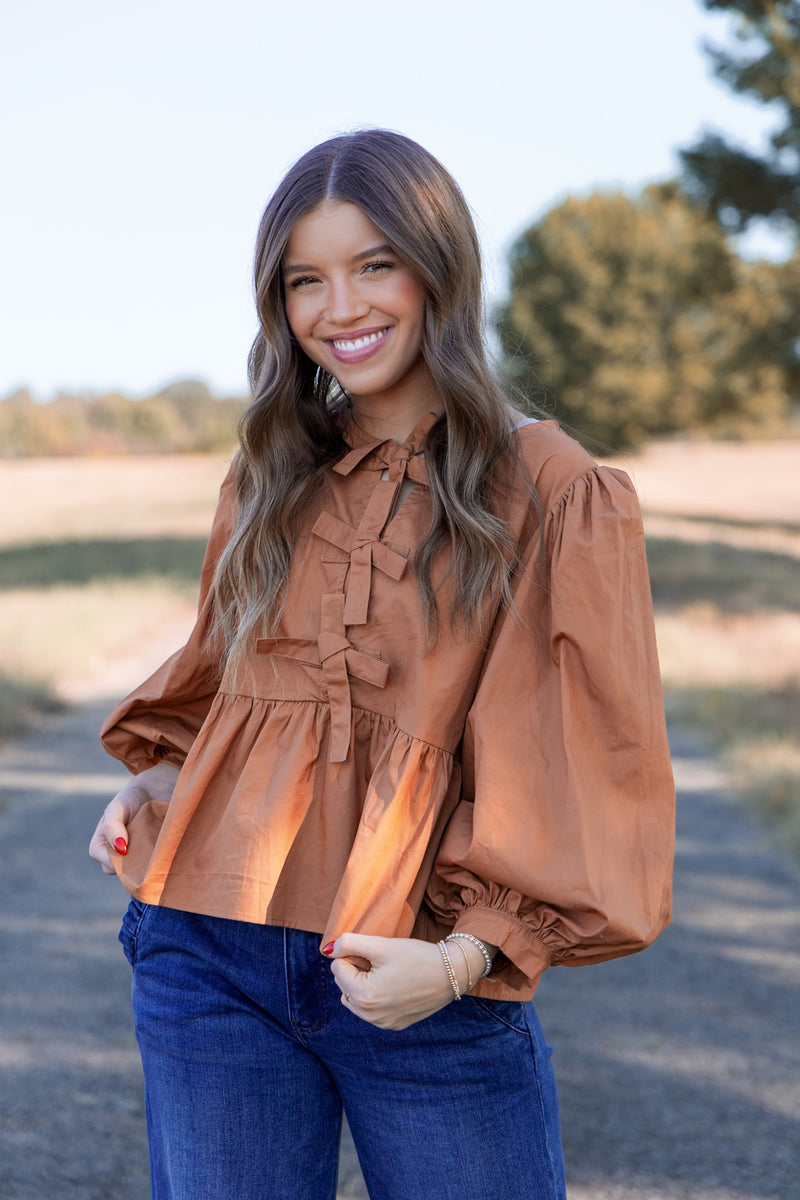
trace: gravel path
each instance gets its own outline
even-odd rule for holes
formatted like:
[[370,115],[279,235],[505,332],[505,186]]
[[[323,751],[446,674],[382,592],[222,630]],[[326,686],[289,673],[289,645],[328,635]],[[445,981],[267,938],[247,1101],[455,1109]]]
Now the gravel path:
[[[676,916],[672,927],[646,955],[593,968],[550,971],[539,992],[539,1012],[556,1052],[571,1200],[792,1200],[800,1195],[800,872],[769,843],[766,835],[723,799],[724,781],[684,735],[673,737],[680,794]],[[141,1078],[128,1007],[129,972],[115,939],[125,896],[86,857],[86,844],[97,814],[124,775],[95,743],[101,711],[82,708],[50,720],[42,733],[0,753],[0,1200],[148,1200]],[[345,1142],[339,1200],[365,1197],[351,1149]]]

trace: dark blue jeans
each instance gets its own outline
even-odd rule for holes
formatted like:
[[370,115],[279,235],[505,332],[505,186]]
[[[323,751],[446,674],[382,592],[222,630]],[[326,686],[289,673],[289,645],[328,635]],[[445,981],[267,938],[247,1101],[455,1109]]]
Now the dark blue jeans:
[[401,1031],[380,1030],[346,1010],[315,933],[200,916],[132,901],[119,937],[133,966],[133,1006],[144,1069],[153,1200],[334,1200],[342,1106],[350,1125],[371,1200],[560,1200],[565,1196],[557,1101],[549,1054],[532,1003],[489,1001],[468,997]]

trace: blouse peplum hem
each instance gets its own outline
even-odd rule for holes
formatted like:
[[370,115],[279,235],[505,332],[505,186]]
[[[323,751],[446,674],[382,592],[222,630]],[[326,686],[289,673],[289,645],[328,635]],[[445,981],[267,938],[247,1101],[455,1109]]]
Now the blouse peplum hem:
[[[140,900],[231,919],[272,924],[286,923],[334,938],[345,929],[391,936],[410,935],[417,905],[432,866],[430,842],[454,809],[461,774],[453,754],[400,730],[387,715],[353,707],[349,755],[344,763],[330,764],[328,752],[331,733],[328,705],[311,699],[279,700],[219,691],[186,757],[170,804],[148,802],[129,823],[129,854],[113,858],[122,885]],[[125,760],[136,763],[151,756],[134,737]],[[362,797],[354,810],[353,796]]]

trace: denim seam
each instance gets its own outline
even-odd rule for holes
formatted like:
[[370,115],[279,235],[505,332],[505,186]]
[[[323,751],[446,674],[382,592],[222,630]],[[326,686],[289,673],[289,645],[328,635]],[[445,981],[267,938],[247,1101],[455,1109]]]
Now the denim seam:
[[321,960],[319,966],[320,1000],[320,1017],[321,1023],[311,1026],[299,1024],[292,1019],[292,1026],[298,1034],[314,1034],[324,1031],[330,1023],[330,1009],[328,995],[328,964]]
[[467,997],[480,1007],[482,1011],[521,1037],[530,1039],[530,1034],[528,1029],[520,1029],[508,1021],[505,1017],[483,1002],[484,998],[476,996]]
[[330,1023],[330,1009],[327,988],[327,965],[324,961],[320,963],[320,967],[322,1023],[311,1026],[300,1024],[293,1015],[291,996],[291,986],[288,951],[288,928],[284,927],[283,933],[284,955],[284,974],[288,1023],[297,1038],[310,1050],[305,1036],[324,1031]]
[[141,905],[141,909],[134,927],[131,933],[130,941],[131,955],[131,968],[135,965],[138,955],[140,933],[144,919],[149,909],[149,905],[137,899],[137,903]]
[[551,1142],[550,1133],[545,1115],[546,1109],[542,1092],[539,1063],[537,1058],[535,1042],[529,1026],[527,1011],[525,1017],[528,1028],[528,1037],[540,1111],[542,1115],[542,1125],[547,1153],[547,1157],[550,1174],[550,1186],[553,1200],[562,1200],[563,1194],[557,1191],[558,1185],[558,1174],[555,1165]]
[[139,901],[142,905],[142,909],[137,922],[135,932],[135,943],[138,947],[138,943],[142,928],[145,918],[150,908],[149,904]]

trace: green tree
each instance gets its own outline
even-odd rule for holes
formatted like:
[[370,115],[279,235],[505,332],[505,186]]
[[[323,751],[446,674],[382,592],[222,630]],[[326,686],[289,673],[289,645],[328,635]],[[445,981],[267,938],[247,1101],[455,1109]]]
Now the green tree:
[[612,450],[634,447],[650,436],[699,426],[726,432],[751,432],[778,422],[787,405],[785,379],[772,344],[786,302],[771,264],[743,264],[715,220],[687,199],[677,184],[650,185],[636,200],[619,193],[596,193],[585,199],[570,198],[521,235],[510,252],[511,296],[496,317],[508,378],[529,396],[551,391],[556,414],[583,438]]
[[716,77],[733,91],[771,106],[780,120],[763,153],[751,153],[719,134],[708,134],[682,153],[686,190],[713,211],[725,229],[735,232],[743,230],[754,218],[769,218],[797,232],[800,222],[800,4],[795,0],[702,0],[706,9],[726,11],[737,20],[735,30],[739,50],[706,46]]

